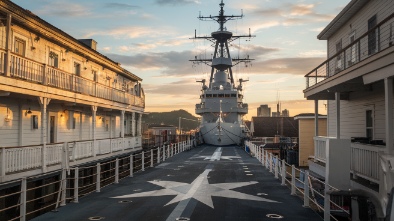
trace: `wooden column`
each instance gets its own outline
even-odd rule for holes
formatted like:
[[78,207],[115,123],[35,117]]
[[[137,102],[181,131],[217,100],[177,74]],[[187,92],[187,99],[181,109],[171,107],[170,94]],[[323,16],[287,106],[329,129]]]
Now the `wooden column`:
[[10,69],[11,51],[11,40],[12,42],[11,35],[11,21],[12,19],[11,14],[7,14],[6,34],[6,43],[5,47],[6,51],[5,64],[5,76],[10,76]]
[[43,145],[42,152],[42,172],[46,172],[47,168],[46,167],[47,162],[46,161],[46,152],[47,134],[47,105],[49,104],[50,100],[49,98],[43,97],[38,97],[38,100],[41,107],[41,144]]
[[91,135],[93,142],[93,157],[97,156],[96,155],[96,120],[97,106],[91,106],[92,114],[92,135]]
[[340,139],[340,93],[338,92],[335,93],[336,109],[336,138],[339,139]]
[[393,78],[386,78],[384,79],[385,91],[385,117],[386,115],[385,124],[386,144],[386,149],[390,155],[394,153],[393,142]]
[[315,107],[315,137],[319,136],[318,127],[319,129],[318,124],[319,118],[318,114],[319,116],[318,109],[318,100],[316,100],[314,101]]
[[135,116],[135,112],[132,112],[132,126],[131,124],[132,130],[132,135],[133,137],[136,136],[136,127]]

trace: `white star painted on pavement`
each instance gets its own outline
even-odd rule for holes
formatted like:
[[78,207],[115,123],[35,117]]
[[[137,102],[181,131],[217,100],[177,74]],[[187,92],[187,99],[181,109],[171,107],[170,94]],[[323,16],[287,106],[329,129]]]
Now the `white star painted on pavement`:
[[259,183],[255,181],[247,182],[229,183],[209,184],[208,181],[207,176],[211,169],[206,169],[203,173],[198,176],[191,184],[171,181],[148,181],[151,183],[162,187],[166,189],[164,189],[132,194],[114,197],[112,198],[124,198],[145,197],[158,196],[173,195],[177,196],[164,206],[192,198],[193,198],[210,207],[214,208],[212,200],[212,196],[224,197],[238,199],[259,201],[263,202],[278,203],[277,201],[271,200],[264,198],[238,192],[230,189],[251,185]]

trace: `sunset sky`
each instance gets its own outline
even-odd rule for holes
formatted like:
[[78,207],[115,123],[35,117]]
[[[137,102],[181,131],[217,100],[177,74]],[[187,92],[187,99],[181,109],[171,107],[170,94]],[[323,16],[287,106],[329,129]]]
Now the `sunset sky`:
[[[213,22],[199,21],[197,18],[199,14],[206,16],[218,14],[220,0],[66,0],[12,0],[17,4],[33,13],[76,38],[92,38],[98,42],[98,51],[121,64],[125,68],[142,78],[142,82],[146,97],[146,112],[161,112],[182,109],[194,114],[195,103],[199,103],[200,84],[196,80],[208,77],[209,67],[201,65],[195,66],[187,60],[196,57],[210,57],[213,52],[210,42],[190,39],[196,30],[199,36],[209,35],[218,29],[218,24]],[[255,38],[232,41],[233,50],[231,52],[233,57],[250,55],[254,60],[250,66],[240,65],[234,68],[236,78],[250,79],[244,86],[244,102],[249,104],[249,114],[244,118],[250,120],[251,116],[256,116],[256,108],[262,104],[268,104],[273,110],[279,97],[283,109],[289,109],[291,117],[300,113],[313,112],[313,101],[306,101],[301,90],[305,89],[305,75],[326,59],[326,41],[318,41],[316,36],[340,11],[350,0],[317,1],[313,0],[225,0],[225,14],[236,15],[243,13],[245,17],[241,20],[231,21],[226,24],[227,30],[237,34],[248,34],[250,29]],[[325,113],[324,103],[320,101],[319,112]]]

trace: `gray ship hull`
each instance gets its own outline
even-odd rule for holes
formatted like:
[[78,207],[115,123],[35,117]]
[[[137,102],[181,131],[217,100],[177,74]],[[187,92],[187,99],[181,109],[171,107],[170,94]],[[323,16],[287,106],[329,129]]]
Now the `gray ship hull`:
[[218,146],[234,145],[238,145],[241,144],[242,140],[244,137],[243,128],[244,127],[239,124],[235,123],[220,123],[221,128],[220,132],[218,128],[218,123],[205,123],[201,125],[200,129],[204,142],[207,144]]

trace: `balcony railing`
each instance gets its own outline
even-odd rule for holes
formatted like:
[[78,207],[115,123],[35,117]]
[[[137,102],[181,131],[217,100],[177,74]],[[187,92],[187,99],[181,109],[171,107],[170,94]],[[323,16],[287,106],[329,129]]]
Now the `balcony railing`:
[[317,67],[307,74],[305,75],[306,79],[306,88],[313,86],[326,79],[339,73],[368,58],[373,55],[382,51],[394,45],[394,13],[393,13],[373,28],[358,38],[354,40],[347,46],[334,55],[329,58]]
[[379,171],[381,167],[380,165],[379,152],[384,151],[385,146],[376,146],[367,144],[355,143],[351,143],[351,169],[353,172],[354,176],[358,176],[376,183],[379,183]]
[[[4,177],[8,174],[15,173],[42,168],[47,166],[60,164],[63,160],[63,152],[68,153],[65,157],[74,162],[81,159],[90,158],[97,156],[104,155],[138,147],[142,146],[141,137],[129,137],[125,138],[119,138],[96,140],[96,148],[93,140],[88,141],[72,142],[65,144],[66,143],[47,144],[43,152],[43,145],[20,147],[4,147],[0,149],[0,177]],[[45,152],[45,161],[42,157]]]
[[[109,87],[91,80],[69,73],[59,69],[42,64],[30,59],[12,53],[10,56],[9,71],[11,77],[21,79],[39,84],[51,86],[65,90],[83,94],[121,103],[143,107],[144,107],[144,98],[136,96],[119,89]],[[6,55],[5,51],[0,50],[0,76],[6,72],[3,67]]]
[[314,156],[315,160],[325,163],[326,163],[326,154],[327,138],[325,137],[314,137],[314,144],[315,142],[314,148],[315,146],[314,152]]

